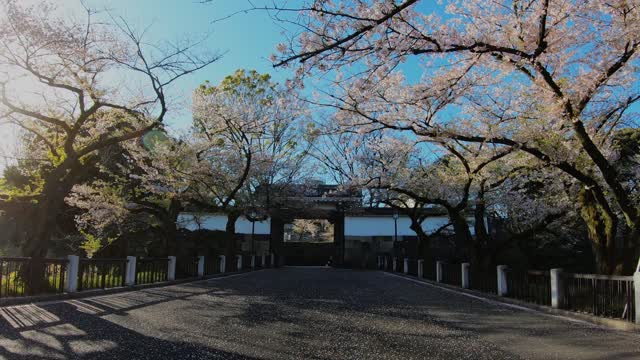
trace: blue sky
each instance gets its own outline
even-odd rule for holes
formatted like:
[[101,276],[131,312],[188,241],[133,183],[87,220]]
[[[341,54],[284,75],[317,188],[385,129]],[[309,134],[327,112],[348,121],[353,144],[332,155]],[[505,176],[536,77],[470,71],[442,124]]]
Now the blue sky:
[[[204,4],[198,0],[183,0],[179,1],[161,0],[88,0],[86,4],[96,8],[108,8],[115,14],[122,16],[139,29],[151,25],[147,40],[152,42],[171,41],[188,36],[198,38],[208,33],[208,38],[203,45],[210,51],[219,51],[225,53],[221,60],[175,84],[172,91],[176,96],[190,97],[192,91],[205,80],[216,83],[239,68],[254,69],[261,73],[270,72],[276,81],[282,81],[290,76],[290,69],[274,69],[268,59],[275,50],[276,45],[283,40],[281,27],[270,18],[266,12],[259,11],[237,14],[233,18],[213,23],[213,19],[217,19],[249,7],[249,2],[245,0],[214,0],[210,3]],[[168,123],[175,127],[182,128],[188,126],[191,120],[189,110],[169,114]],[[76,0],[57,0],[66,5]],[[253,3],[260,4],[261,0]]]
[[[275,81],[281,82],[292,76],[292,69],[274,68],[268,57],[274,53],[278,43],[285,41],[282,24],[274,21],[266,11],[253,11],[239,13],[225,20],[213,21],[242,10],[250,8],[252,3],[256,6],[272,6],[272,0],[213,0],[207,4],[200,0],[182,0],[178,1],[162,0],[86,0],[88,5],[97,8],[108,8],[112,13],[122,16],[136,27],[141,29],[151,24],[151,30],[148,34],[148,40],[153,42],[170,41],[186,36],[197,37],[209,34],[205,45],[207,49],[213,51],[217,50],[224,54],[221,60],[174,85],[173,93],[188,100],[193,90],[205,80],[216,83],[239,68],[254,69],[261,73],[270,73]],[[175,111],[169,114],[167,123],[175,128],[183,128],[189,125],[191,118],[190,109]],[[410,80],[418,80],[422,73],[417,59],[411,58],[403,67],[405,74]],[[65,6],[78,0],[56,0]],[[286,3],[293,6],[302,0],[294,0]],[[420,7],[433,7],[433,4],[424,5]]]

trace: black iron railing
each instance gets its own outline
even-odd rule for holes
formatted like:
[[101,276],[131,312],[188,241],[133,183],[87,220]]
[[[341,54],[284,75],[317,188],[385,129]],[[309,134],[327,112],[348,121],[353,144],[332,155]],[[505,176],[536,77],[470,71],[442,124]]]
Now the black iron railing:
[[248,255],[243,255],[242,258],[242,268],[245,269],[251,269],[251,262],[252,256]]
[[139,258],[136,263],[136,284],[146,284],[167,281],[168,279],[168,258]]
[[403,272],[404,270],[404,259],[400,257],[395,257],[396,260],[395,265],[394,271],[397,272]]
[[410,275],[417,276],[418,274],[418,260],[416,259],[409,259],[407,260],[408,270],[408,274]]
[[550,276],[549,271],[523,270],[506,268],[507,292],[506,296],[541,305],[551,305],[551,293]]
[[199,260],[198,257],[182,257],[176,259],[176,278],[179,279],[190,278],[198,276],[198,264]]
[[68,263],[67,259],[38,258],[12,257],[2,257],[0,260],[0,297],[14,297],[44,294],[52,294],[64,292],[66,269]]
[[566,309],[579,312],[589,313],[598,316],[622,319],[628,321],[634,321],[635,308],[637,305],[634,300],[634,285],[632,276],[613,276],[582,274],[565,273],[561,276],[564,282],[564,293],[562,306]]
[[68,263],[68,259],[44,259],[44,274],[43,278],[45,279],[47,286],[47,292],[59,293],[63,293],[65,288],[66,271]]
[[469,285],[471,289],[476,290],[487,293],[497,294],[497,274],[495,270],[493,271],[483,270],[476,266],[470,264],[469,271]]
[[220,261],[219,256],[215,255],[216,256],[205,256],[205,258],[204,275],[206,276],[220,273]]
[[238,271],[238,257],[234,255],[232,256],[228,256],[226,262],[226,272],[234,272]]
[[383,270],[386,271],[392,271],[392,257],[389,255],[385,255],[383,259]]
[[423,277],[430,280],[435,281],[436,281],[436,262],[432,260],[425,259],[423,263]]
[[461,265],[459,264],[441,263],[442,275],[442,282],[446,284],[457,286],[461,286]]
[[78,278],[78,291],[96,289],[101,289],[125,286],[126,272],[128,259],[80,259],[79,263]]

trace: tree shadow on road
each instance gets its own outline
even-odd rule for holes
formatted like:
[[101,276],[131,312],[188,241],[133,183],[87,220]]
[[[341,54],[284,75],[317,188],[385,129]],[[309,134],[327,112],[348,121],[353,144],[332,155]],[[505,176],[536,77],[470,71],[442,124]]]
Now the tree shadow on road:
[[[199,292],[179,291],[171,297],[166,290],[158,292],[145,290],[149,301],[140,301],[142,292],[113,295],[104,298],[76,300],[65,302],[39,305],[37,304],[0,308],[0,358],[17,359],[55,358],[84,359],[168,359],[179,358],[208,359],[256,359],[251,357],[186,341],[174,341],[146,335],[117,324],[104,318],[107,314],[117,314],[125,317],[129,311],[195,295]],[[105,307],[108,303],[113,307]]]

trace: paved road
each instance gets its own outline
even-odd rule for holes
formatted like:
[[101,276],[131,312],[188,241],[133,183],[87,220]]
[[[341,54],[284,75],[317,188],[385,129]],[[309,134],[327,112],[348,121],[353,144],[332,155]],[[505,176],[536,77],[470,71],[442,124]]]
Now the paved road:
[[640,335],[605,330],[588,324],[497,305],[384,273],[316,268],[285,268],[244,274],[202,282],[69,301],[0,308],[0,358],[15,359],[52,358],[120,359],[477,359],[640,359]]

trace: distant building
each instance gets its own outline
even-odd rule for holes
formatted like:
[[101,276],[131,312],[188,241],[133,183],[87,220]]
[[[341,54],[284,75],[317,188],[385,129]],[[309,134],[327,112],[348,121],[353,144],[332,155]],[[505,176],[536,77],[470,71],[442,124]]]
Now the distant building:
[[[269,217],[262,221],[256,221],[255,226],[245,217],[241,217],[237,220],[235,228],[239,244],[238,248],[244,252],[262,254],[272,252],[284,256],[288,264],[320,264],[325,262],[330,256],[336,264],[359,264],[363,261],[374,262],[376,254],[398,252],[402,249],[406,256],[415,251],[416,234],[410,227],[411,222],[408,216],[400,214],[394,219],[395,210],[390,208],[380,208],[362,207],[362,197],[359,191],[341,191],[338,186],[321,184],[314,186],[291,186],[285,190],[279,190],[271,203],[276,204],[269,212]],[[227,216],[222,214],[183,212],[179,217],[179,226],[190,231],[202,230],[225,231]],[[422,225],[426,233],[431,233],[449,222],[446,212],[438,208],[423,209],[428,215]],[[435,244],[434,251],[446,251],[437,247],[443,247]],[[394,240],[398,241],[394,251]]]

